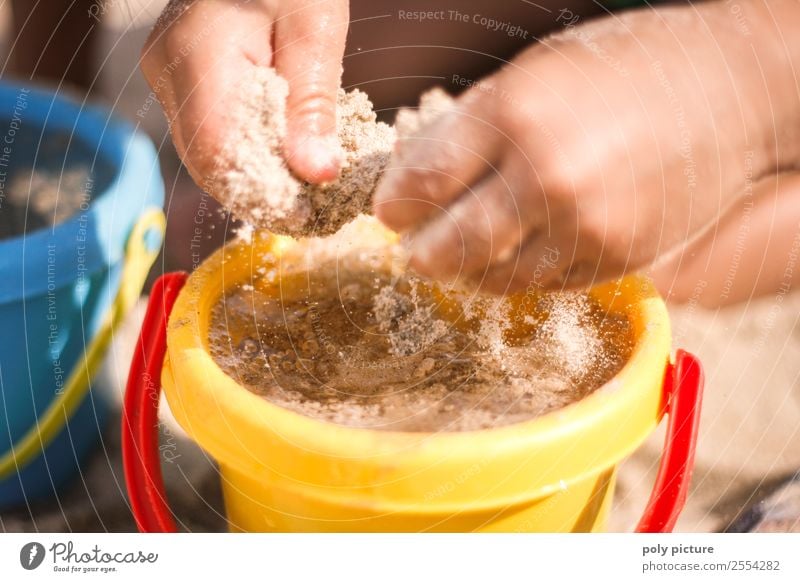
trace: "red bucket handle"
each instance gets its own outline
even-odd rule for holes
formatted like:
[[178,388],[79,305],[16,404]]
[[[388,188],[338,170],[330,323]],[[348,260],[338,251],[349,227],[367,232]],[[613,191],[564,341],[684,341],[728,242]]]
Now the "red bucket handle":
[[[126,484],[134,517],[140,532],[176,532],[177,528],[165,494],[158,450],[158,406],[161,390],[161,375],[166,348],[166,331],[169,314],[187,278],[187,273],[178,272],[162,275],[153,287],[128,378],[122,417],[122,451]],[[664,409],[669,416],[664,450],[654,488],[643,516],[636,528],[636,532],[671,532],[684,506],[693,469],[695,448],[698,433],[703,384],[703,369],[695,356],[678,349],[674,364],[668,364],[663,386]]]
[[664,448],[653,490],[643,515],[636,528],[636,532],[647,533],[658,533],[671,532],[685,504],[692,475],[700,418],[704,377],[701,365],[697,357],[681,349],[676,351],[675,362],[667,366],[663,388],[663,399],[666,412],[669,416]]
[[166,348],[166,333],[169,316],[176,300],[188,277],[187,273],[178,272],[162,275],[153,286],[129,373],[123,405],[122,424],[122,450],[124,473],[132,512],[140,532],[176,532],[177,528],[166,498],[158,450],[159,427],[158,422],[158,408],[161,390],[161,375]]

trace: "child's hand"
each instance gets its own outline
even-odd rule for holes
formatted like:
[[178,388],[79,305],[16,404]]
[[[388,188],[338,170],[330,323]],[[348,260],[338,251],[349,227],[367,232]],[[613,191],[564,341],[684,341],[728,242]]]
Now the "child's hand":
[[322,182],[336,177],[340,163],[335,132],[335,104],[341,76],[342,60],[349,16],[347,0],[173,0],[160,18],[143,50],[142,70],[166,112],[177,151],[199,185],[212,173],[227,143],[225,122],[227,107],[234,95],[237,83],[251,67],[272,65],[288,80],[290,88],[287,106],[288,129],[285,147],[288,164],[299,177],[311,182]]
[[[708,3],[693,7],[638,11],[574,27],[526,51],[498,73],[472,87],[450,112],[416,137],[399,143],[394,165],[386,173],[375,197],[375,213],[388,227],[410,233],[411,265],[422,274],[445,279],[466,278],[493,292],[515,291],[531,283],[543,288],[582,287],[645,267],[703,232],[743,190],[747,179],[775,170],[778,163],[776,137],[769,107],[787,94],[775,80],[788,73],[775,74],[786,62],[775,58],[775,47],[748,43],[724,3]],[[750,27],[758,27],[762,13],[745,13]]]

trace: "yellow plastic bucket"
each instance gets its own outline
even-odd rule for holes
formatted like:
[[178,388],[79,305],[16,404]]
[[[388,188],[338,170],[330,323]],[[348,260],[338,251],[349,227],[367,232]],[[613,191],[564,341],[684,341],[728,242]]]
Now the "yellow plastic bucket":
[[602,530],[610,507],[617,464],[643,443],[670,409],[670,422],[661,470],[639,531],[669,531],[682,508],[692,467],[702,382],[700,363],[683,351],[669,364],[670,330],[666,308],[649,280],[637,276],[593,288],[591,294],[607,308],[626,315],[632,325],[635,343],[630,360],[613,380],[581,401],[533,420],[495,429],[445,433],[403,433],[344,427],[306,417],[272,404],[242,387],[218,367],[209,353],[208,338],[211,310],[224,290],[250,279],[256,268],[278,269],[275,263],[263,263],[265,256],[276,262],[293,242],[279,237],[253,237],[253,242],[228,245],[209,258],[187,279],[185,274],[164,275],[154,289],[129,379],[123,418],[123,450],[128,488],[136,521],[141,531],[175,531],[175,525],[164,497],[157,448],[156,418],[160,376],[172,412],[187,433],[219,462],[227,517],[232,531],[317,532],[374,531],[447,531],[558,532]]

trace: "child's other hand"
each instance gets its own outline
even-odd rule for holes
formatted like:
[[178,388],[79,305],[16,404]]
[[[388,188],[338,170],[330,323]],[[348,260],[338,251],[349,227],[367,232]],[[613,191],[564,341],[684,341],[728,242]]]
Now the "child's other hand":
[[177,150],[194,179],[200,184],[212,174],[227,142],[225,122],[227,109],[239,80],[254,66],[274,66],[289,83],[290,89],[287,106],[288,132],[285,148],[288,164],[298,176],[310,182],[322,182],[336,177],[340,163],[335,132],[335,108],[349,15],[348,0],[172,0],[151,33],[143,51],[142,70],[165,110]]
[[[764,81],[758,68],[772,66],[767,54],[757,61],[752,43],[742,41],[742,33],[722,2],[684,8],[638,11],[568,28],[566,33],[530,48],[496,74],[472,87],[460,98],[455,111],[444,115],[419,135],[399,143],[394,165],[387,170],[375,198],[375,213],[387,226],[410,235],[411,266],[424,275],[445,279],[464,278],[496,293],[518,290],[532,283],[541,288],[585,287],[644,267],[702,233],[743,190],[746,177],[763,175],[777,165],[774,131],[768,105],[780,98],[780,90]],[[757,27],[758,15],[748,14],[750,27]],[[781,77],[768,69],[766,78]]]

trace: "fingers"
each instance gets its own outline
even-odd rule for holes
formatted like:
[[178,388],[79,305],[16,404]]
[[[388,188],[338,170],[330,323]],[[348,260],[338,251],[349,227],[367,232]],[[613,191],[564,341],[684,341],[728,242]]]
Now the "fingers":
[[316,183],[333,180],[338,174],[341,162],[341,153],[336,132],[336,102],[341,80],[343,55],[349,17],[348,2],[336,1],[307,0],[287,3],[286,12],[280,13],[275,25],[275,67],[282,76],[288,80],[290,88],[287,104],[287,138],[285,142],[285,154],[290,168],[302,179]]
[[160,27],[156,27],[149,38],[142,55],[142,69],[154,93],[164,108],[177,151],[195,181],[203,187],[207,178],[215,173],[220,155],[231,142],[226,133],[229,128],[225,121],[231,99],[242,78],[254,65],[268,65],[271,60],[271,17],[264,10],[255,10],[253,5],[239,6],[235,4],[198,2],[187,6],[178,17]]
[[479,184],[457,200],[444,212],[439,212],[412,236],[410,248],[410,265],[421,274],[451,279],[462,277],[479,277],[491,264],[509,258],[537,224],[538,215],[532,202],[535,197],[530,191],[534,186],[520,179],[514,179],[514,172],[506,169],[484,178]]
[[531,286],[541,290],[556,290],[565,288],[564,274],[568,269],[571,258],[571,250],[565,251],[544,238],[538,230],[507,258],[492,265],[478,277],[472,277],[471,282],[480,290],[501,295],[521,291]]
[[[607,244],[603,238],[561,229],[550,236],[545,235],[546,228],[533,230],[531,235],[509,258],[492,264],[482,276],[471,276],[472,284],[484,291],[501,294],[518,292],[533,285],[538,289],[548,291],[581,290],[619,277],[632,270],[627,255],[607,252]],[[558,220],[561,225],[569,224],[568,220]]]
[[485,103],[488,98],[460,100],[455,108],[445,113],[429,127],[424,129],[418,134],[398,142],[391,166],[386,170],[375,194],[375,214],[388,227],[398,232],[412,229],[467,192],[470,186],[489,174],[499,155],[503,136],[487,115],[494,103]]

